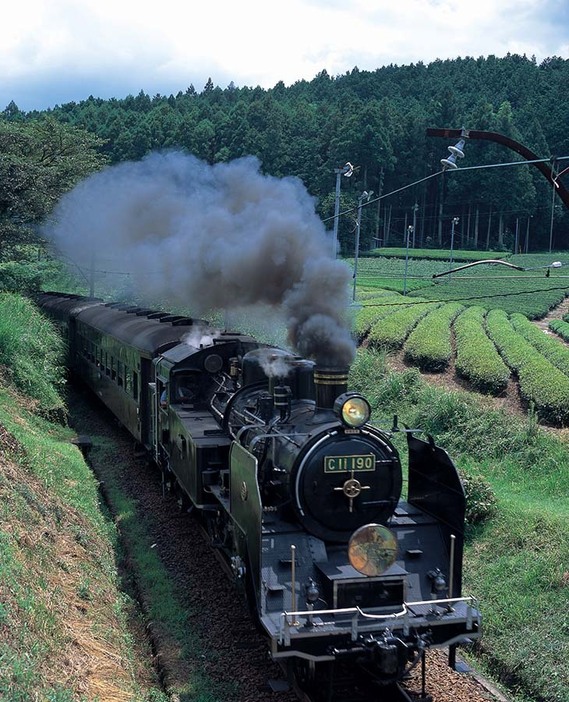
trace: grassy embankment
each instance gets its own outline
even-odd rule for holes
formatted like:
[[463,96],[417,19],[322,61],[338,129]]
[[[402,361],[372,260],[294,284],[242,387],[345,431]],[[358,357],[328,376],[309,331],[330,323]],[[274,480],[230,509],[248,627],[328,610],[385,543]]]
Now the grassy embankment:
[[569,698],[569,670],[566,664],[569,646],[569,444],[538,426],[534,418],[515,418],[503,412],[485,408],[482,400],[474,394],[442,391],[427,385],[415,368],[397,375],[388,371],[384,355],[361,350],[352,372],[352,385],[371,397],[376,423],[391,426],[390,414],[396,413],[409,426],[420,427],[435,437],[438,444],[444,447],[467,476],[480,477],[490,485],[497,499],[495,515],[483,523],[469,527],[465,569],[465,592],[479,597],[484,618],[484,638],[475,651],[478,666],[483,666],[492,676],[505,684],[518,701],[568,702]]
[[[12,702],[128,702],[165,702],[172,699],[206,702],[223,699],[200,675],[165,693],[150,665],[151,648],[132,636],[133,627],[142,632],[144,624],[131,597],[122,591],[118,567],[122,552],[117,529],[101,501],[98,484],[77,447],[71,443],[74,433],[60,422],[65,413],[61,392],[63,386],[62,345],[52,328],[28,301],[15,295],[0,295],[0,568],[0,699]],[[140,587],[148,593],[149,617],[156,617],[167,631],[173,631],[181,651],[191,645],[191,627],[184,627],[184,615],[168,595],[170,585],[142,525],[133,520],[134,509],[125,497],[115,493],[113,510],[130,543],[129,562],[136,564],[141,580]]]

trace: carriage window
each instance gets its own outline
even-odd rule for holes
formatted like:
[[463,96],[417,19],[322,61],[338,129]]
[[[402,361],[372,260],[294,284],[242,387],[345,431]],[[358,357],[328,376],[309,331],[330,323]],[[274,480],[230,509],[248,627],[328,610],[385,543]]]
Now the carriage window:
[[119,386],[122,387],[124,383],[124,365],[119,359],[117,362],[117,381]]
[[135,371],[133,371],[132,376],[132,394],[135,399],[138,399],[139,390],[137,389],[139,388],[138,381],[138,373]]

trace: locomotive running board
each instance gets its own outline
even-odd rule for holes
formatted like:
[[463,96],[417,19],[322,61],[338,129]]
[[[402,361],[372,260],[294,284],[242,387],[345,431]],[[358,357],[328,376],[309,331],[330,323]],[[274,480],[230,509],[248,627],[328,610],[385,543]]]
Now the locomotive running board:
[[[455,598],[405,603],[399,612],[386,614],[376,614],[365,612],[358,607],[354,607],[334,610],[323,610],[283,612],[279,615],[279,623],[273,634],[274,647],[289,648],[293,640],[319,637],[323,635],[350,635],[351,641],[356,641],[359,635],[376,630],[379,626],[393,630],[402,630],[404,635],[408,635],[411,629],[426,628],[436,629],[437,624],[445,625],[449,624],[464,625],[464,631],[448,640],[435,644],[433,648],[459,643],[465,639],[474,639],[480,636],[481,617],[474,597]],[[298,655],[298,652],[273,650],[273,657]]]

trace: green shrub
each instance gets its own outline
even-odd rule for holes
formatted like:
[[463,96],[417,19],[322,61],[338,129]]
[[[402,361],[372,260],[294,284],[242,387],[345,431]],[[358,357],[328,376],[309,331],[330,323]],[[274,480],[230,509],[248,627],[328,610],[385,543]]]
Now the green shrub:
[[506,313],[501,310],[491,310],[487,316],[487,324],[488,332],[505,361],[518,375],[520,394],[527,403],[533,402],[539,417],[543,420],[558,426],[569,425],[569,378],[528,343],[523,336],[514,329]]
[[416,303],[408,302],[387,317],[378,321],[371,327],[368,338],[370,346],[378,348],[393,349],[401,348],[408,335],[416,325],[420,319],[433,309],[433,304],[425,303]]
[[24,294],[38,291],[41,285],[41,274],[37,267],[33,266],[25,262],[8,261],[0,264],[0,292],[16,293],[20,293]]
[[[565,341],[569,342],[569,315],[565,315],[563,320],[553,320],[549,322],[549,329],[559,336]],[[568,317],[567,321],[565,321],[565,317]]]
[[488,481],[482,476],[478,474],[469,474],[459,470],[466,498],[466,508],[465,517],[468,524],[473,525],[482,523],[490,519],[496,515],[497,511],[497,498]]
[[[449,261],[449,249],[427,249],[413,248],[410,253],[414,259]],[[382,257],[389,258],[394,257],[404,259],[407,252],[405,247],[387,247],[374,249],[367,253],[366,256],[371,257]],[[455,250],[453,256],[454,262],[471,261],[481,260],[489,257],[487,252],[464,250]],[[502,259],[508,259],[510,254],[502,252],[496,257]]]
[[18,260],[0,262],[0,292],[13,293],[28,295],[35,293],[41,290],[57,290],[61,291],[87,293],[87,281],[83,279],[83,287],[79,286],[77,280],[73,278],[67,266],[62,262],[47,258],[38,259],[37,247],[25,246],[17,250]]
[[60,393],[64,380],[64,343],[49,320],[41,315],[31,301],[14,294],[0,294],[0,364],[6,367],[15,385],[28,396],[38,401],[40,412],[56,414],[62,412],[64,404]]
[[416,295],[433,300],[446,301],[463,301],[467,304],[479,306],[489,309],[499,308],[509,313],[520,312],[532,319],[541,319],[552,309],[561,303],[568,289],[559,284],[559,279],[552,278],[544,279],[537,287],[534,276],[507,273],[492,279],[482,278],[480,273],[475,274],[476,269],[471,273],[465,271],[463,275],[453,276],[452,280],[423,289],[419,293],[411,292],[411,297]]
[[455,319],[454,326],[456,345],[456,354],[455,367],[457,374],[470,382],[472,386],[481,392],[497,395],[504,391],[510,377],[510,371],[498,353],[494,344],[488,337],[484,327],[484,321],[486,310],[481,307],[475,306],[467,309]]
[[459,303],[449,303],[430,311],[422,318],[404,343],[404,351],[405,359],[411,363],[418,366],[423,370],[436,372],[445,370],[449,364],[452,354],[451,323],[463,308]]
[[561,342],[556,338],[546,333],[530,321],[523,315],[515,313],[510,316],[513,328],[517,331],[536,349],[554,365],[567,375],[569,375],[569,347]]
[[404,403],[413,403],[417,397],[423,382],[418,369],[409,369],[401,373],[394,373],[388,369],[386,350],[378,349],[359,349],[354,362],[350,370],[350,389],[360,392],[367,398],[373,411],[381,413],[383,417],[392,413],[398,413]]
[[368,298],[362,308],[358,310],[355,316],[354,327],[354,333],[359,344],[365,338],[373,324],[379,320],[384,318],[398,309],[397,303],[406,299],[396,293],[389,291],[378,291],[372,298]]

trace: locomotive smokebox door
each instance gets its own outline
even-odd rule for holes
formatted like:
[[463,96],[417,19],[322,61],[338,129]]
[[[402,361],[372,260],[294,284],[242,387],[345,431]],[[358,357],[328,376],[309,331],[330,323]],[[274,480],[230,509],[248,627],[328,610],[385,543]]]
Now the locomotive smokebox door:
[[[231,446],[230,453],[230,510],[237,528],[236,538],[240,556],[250,568],[250,575],[255,586],[255,591],[259,592],[260,580],[260,570],[262,507],[257,478],[257,467],[258,463],[256,457],[240,445],[234,442]],[[246,553],[240,551],[245,545]]]

